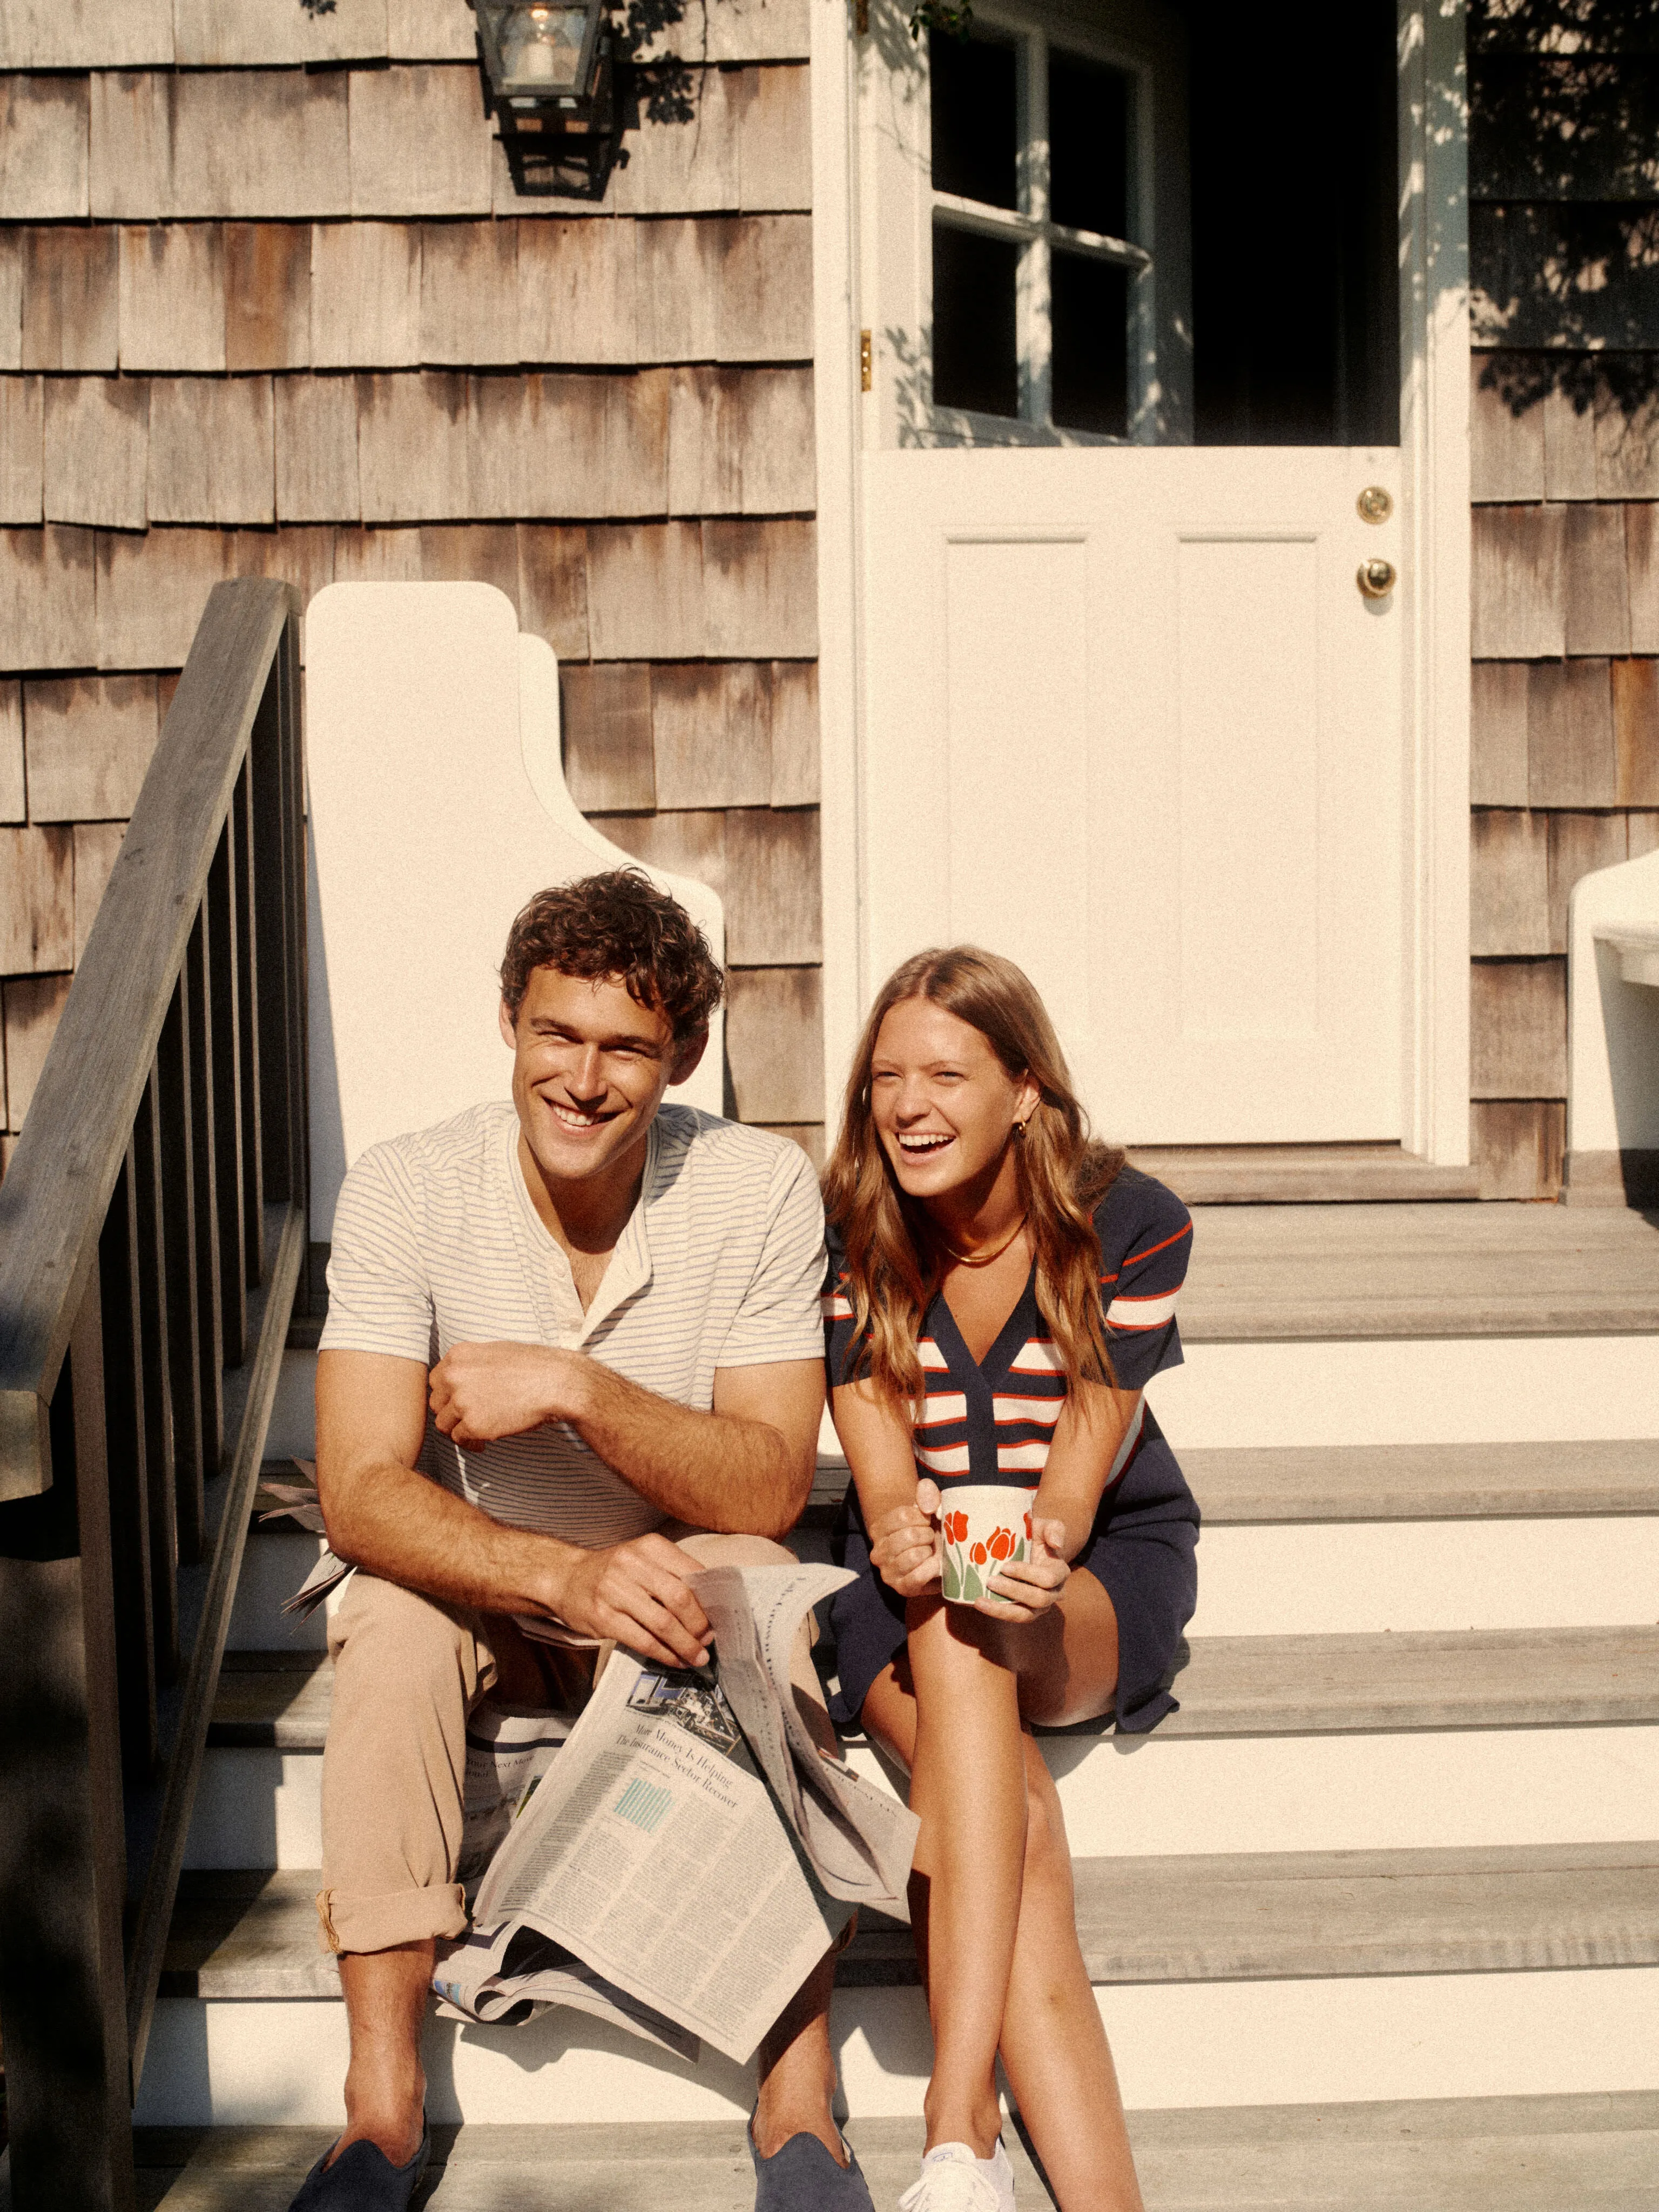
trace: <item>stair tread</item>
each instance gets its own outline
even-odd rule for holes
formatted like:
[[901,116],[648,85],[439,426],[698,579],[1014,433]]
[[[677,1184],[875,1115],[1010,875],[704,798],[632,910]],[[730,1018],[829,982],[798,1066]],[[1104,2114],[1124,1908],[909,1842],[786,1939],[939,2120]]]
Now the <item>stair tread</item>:
[[1357,1521],[1632,1514],[1659,1512],[1659,1438],[1595,1442],[1203,1448],[1182,1449],[1181,1464],[1209,1526],[1281,1521]]
[[1403,1204],[1215,1206],[1196,1208],[1192,1266],[1182,1301],[1181,1328],[1187,1341],[1648,1333],[1659,1330],[1659,1218],[1628,1210],[1421,1202]]
[[[1628,2094],[1130,2112],[1127,2118],[1149,2212],[1558,2212],[1566,2202],[1591,2212],[1646,2212],[1659,2154],[1659,2095]],[[741,2212],[751,2187],[741,2116],[726,2123],[434,2126],[435,2181],[426,2200],[439,2212],[480,2212],[508,2203],[526,2212],[632,2212],[641,2202],[671,2201],[680,2212]],[[326,2128],[140,2129],[135,2136],[143,2205],[171,2212],[283,2212],[298,2180],[331,2140]],[[923,2137],[920,2119],[866,2118],[847,2126],[878,2203],[888,2202],[913,2179]],[[1006,2131],[1023,2205],[1030,2212],[1045,2196],[1014,2130]]]
[[[1652,1910],[1659,1843],[1091,1859],[1075,1861],[1079,1932],[1092,1981],[1100,1984],[1517,1971],[1659,1965],[1659,1924]],[[334,1960],[319,1949],[314,1900],[321,1876],[313,1869],[185,1874],[182,1881],[161,1986],[163,1996],[229,2000],[314,1998],[338,1994]],[[916,1978],[909,1931],[869,1916],[840,1969],[845,1985],[893,1985]]]
[[[1174,1682],[1181,1709],[1163,1722],[1152,1741],[1172,1737],[1607,1724],[1659,1720],[1659,1626],[1195,1638],[1189,1662]],[[325,1737],[331,1689],[330,1664],[322,1653],[242,1651],[226,1656],[209,1731],[210,1746],[319,1752]]]
[[1164,1182],[1189,1205],[1437,1200],[1476,1200],[1480,1195],[1479,1170],[1431,1163],[1393,1144],[1344,1144],[1131,1148],[1128,1157],[1133,1165]]

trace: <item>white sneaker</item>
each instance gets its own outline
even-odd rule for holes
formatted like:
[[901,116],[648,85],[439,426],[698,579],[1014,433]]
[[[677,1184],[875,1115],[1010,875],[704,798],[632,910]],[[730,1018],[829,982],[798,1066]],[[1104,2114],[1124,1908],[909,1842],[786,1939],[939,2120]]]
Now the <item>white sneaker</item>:
[[1015,2212],[1014,2174],[1000,2137],[991,2157],[981,2161],[964,2142],[950,2142],[937,2146],[924,2157],[921,2177],[899,2199],[899,2212]]

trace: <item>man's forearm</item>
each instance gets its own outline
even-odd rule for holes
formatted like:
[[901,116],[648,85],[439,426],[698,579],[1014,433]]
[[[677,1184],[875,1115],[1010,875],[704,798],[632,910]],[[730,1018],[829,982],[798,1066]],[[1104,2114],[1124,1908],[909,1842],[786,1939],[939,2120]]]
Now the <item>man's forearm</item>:
[[390,1460],[355,1474],[349,1482],[330,1481],[325,1467],[319,1488],[330,1545],[339,1557],[377,1577],[450,1604],[495,1613],[541,1613],[550,1608],[551,1589],[574,1547],[550,1536],[507,1527],[428,1478]]
[[566,1418],[598,1455],[665,1513],[702,1528],[779,1537],[793,1527],[810,1497],[814,1455],[793,1447],[781,1431],[763,1421],[690,1410],[648,1391],[591,1358],[580,1358]]

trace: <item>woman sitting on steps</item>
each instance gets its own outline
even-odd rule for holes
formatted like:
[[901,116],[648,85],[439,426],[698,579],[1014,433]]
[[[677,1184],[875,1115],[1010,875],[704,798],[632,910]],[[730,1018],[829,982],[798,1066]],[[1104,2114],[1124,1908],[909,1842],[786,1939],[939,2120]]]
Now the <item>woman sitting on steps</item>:
[[[1013,2177],[1002,2142],[994,2068],[998,2056],[1061,2212],[1139,2212],[1140,2198],[1109,2051],[1076,1935],[1071,1864],[1060,1803],[1030,1730],[1115,1715],[1120,1730],[1146,1731],[1174,1705],[1166,1686],[1194,1599],[1197,1507],[1139,1392],[1151,1376],[1182,1358],[1173,1315],[1190,1243],[1190,1217],[1174,1194],[1089,1138],[1050,1021],[1030,981],[1009,961],[967,945],[916,955],[888,981],[868,1018],[848,1089],[841,1134],[824,1179],[831,1261],[825,1303],[832,1413],[854,1475],[837,1552],[860,1577],[833,1601],[843,1726],[861,1726],[908,1769],[921,1830],[911,1885],[912,1917],[935,2044],[921,2177],[902,2199],[903,2212],[1012,2212]],[[1033,1557],[1002,1566],[975,1603],[944,1601],[937,1524],[955,1486],[1015,1485],[1032,1492]]]

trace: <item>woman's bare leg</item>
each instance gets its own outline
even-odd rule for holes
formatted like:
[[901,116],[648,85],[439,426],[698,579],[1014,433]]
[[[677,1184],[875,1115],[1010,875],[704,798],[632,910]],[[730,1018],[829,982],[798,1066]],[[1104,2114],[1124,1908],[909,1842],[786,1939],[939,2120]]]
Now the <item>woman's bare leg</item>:
[[966,2142],[980,2158],[991,2155],[1000,2127],[994,2070],[1017,1929],[1025,1837],[1025,1785],[1016,1677],[966,1635],[941,1601],[911,1601],[908,1650],[917,1711],[910,1802],[921,1823],[915,1870],[928,1884],[927,1987],[935,2059],[925,2103],[927,2148],[946,2142]]
[[1028,1734],[1025,1740],[1028,1821],[1020,1914],[1000,2039],[1000,2054],[1011,2090],[1063,2212],[1143,2212],[1113,2060],[1077,1937],[1072,1863],[1058,1793],[1036,1744]]
[[[1058,1795],[1033,1741],[1021,1730],[1018,1738],[1023,1838],[1016,1929],[1008,1959],[999,2043],[1013,2094],[1064,2212],[1142,2212],[1112,2059],[1076,1937],[1070,1856]],[[1076,1573],[1052,1620],[1024,1631],[1002,1631],[985,1616],[954,1614],[987,1666],[1016,1687],[1015,1728],[1023,1716],[1052,1724],[1092,1717],[1109,1707],[1118,1667],[1116,1624],[1109,1597],[1092,1575]],[[964,1954],[940,1935],[941,1887],[961,1890],[957,1918],[971,1918],[988,1881],[981,1792],[969,1788],[967,1813],[955,1807],[955,1823],[969,1850],[939,1860],[930,1846],[931,1817],[916,1798],[919,1723],[913,1672],[918,1641],[913,1628],[908,1656],[876,1680],[863,1706],[863,1723],[913,1774],[912,1803],[925,1822],[910,1897],[918,1955],[934,2022],[938,2086],[939,2009],[951,2014]],[[952,2134],[928,2107],[928,2142],[963,2139],[986,2155],[996,2124],[994,2083],[987,2068],[990,2135]],[[981,1722],[1008,1723],[1004,1703],[988,1703]],[[932,1682],[924,1644],[923,1686]]]

